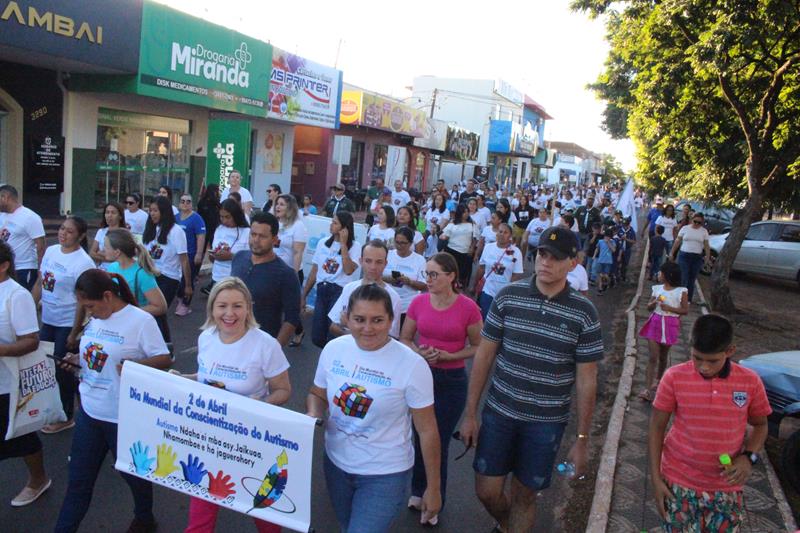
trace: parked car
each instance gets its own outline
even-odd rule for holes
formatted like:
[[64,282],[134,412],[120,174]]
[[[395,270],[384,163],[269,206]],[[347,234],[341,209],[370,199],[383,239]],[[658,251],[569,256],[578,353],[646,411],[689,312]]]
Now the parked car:
[[[780,279],[796,281],[800,286],[800,222],[794,221],[778,221],[772,220],[753,223],[750,227],[733,265],[732,270],[739,272],[760,274]],[[708,275],[728,236],[727,234],[712,236],[709,241],[712,259],[711,265],[703,271]]]
[[705,226],[710,234],[719,234],[729,232],[732,225],[732,221],[735,214],[735,210],[724,208],[716,205],[694,201],[688,201],[684,200],[675,205],[676,215],[676,220],[681,223],[683,215],[683,206],[688,203],[693,211],[703,213],[705,220]]
[[[775,437],[779,435],[780,424],[785,417],[800,418],[800,351],[783,351],[752,356],[740,361],[741,365],[758,373],[764,384],[769,402],[774,412],[769,416],[769,434]],[[786,476],[788,480],[796,490],[800,492],[800,428],[789,436],[782,446],[780,460],[780,469]]]

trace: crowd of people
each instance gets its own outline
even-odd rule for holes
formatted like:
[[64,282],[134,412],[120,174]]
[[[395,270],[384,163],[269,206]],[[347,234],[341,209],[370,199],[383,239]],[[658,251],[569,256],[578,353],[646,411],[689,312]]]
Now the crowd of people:
[[[696,275],[710,251],[701,213],[687,213],[676,223],[674,209],[657,197],[641,236],[615,206],[622,191],[616,186],[498,189],[470,180],[449,192],[442,180],[427,194],[406,191],[399,179],[390,190],[379,179],[369,193],[367,242],[356,241],[354,205],[337,183],[321,211],[331,219],[328,237],[318,241],[306,278],[302,261],[309,238],[304,218],[317,212],[310,197],[298,198],[271,183],[266,204],[259,211],[235,170],[226,189],[208,185],[194,208],[192,195],[182,194],[176,210],[166,186],[145,205],[138,193],[104,206],[98,232],[89,246],[87,222],[73,215],[61,222],[57,244],[45,248],[42,218],[20,204],[16,189],[0,185],[0,292],[7,303],[0,311],[0,358],[28,354],[40,339],[54,342],[58,382],[66,420],[41,429],[46,434],[74,428],[67,492],[55,531],[75,532],[87,512],[98,471],[107,452],[116,453],[119,375],[126,360],[168,370],[175,354],[167,316],[176,298],[175,316],[188,316],[201,264],[211,261],[211,281],[200,290],[208,296],[205,322],[197,341],[197,372],[182,376],[276,405],[286,404],[293,392],[285,350],[304,344],[303,314],[312,299],[311,342],[322,350],[306,404],[308,415],[325,420],[324,471],[335,515],[343,531],[388,531],[402,506],[419,511],[421,524],[436,525],[446,500],[449,447],[455,433],[468,447],[475,446],[476,495],[497,522],[496,531],[528,531],[534,523],[537,493],[549,486],[562,439],[571,444],[567,456],[579,478],[585,474],[603,338],[597,310],[588,295],[592,284],[598,295],[626,281],[634,245],[646,234],[651,241],[648,274],[660,280],[647,307],[655,313],[641,331],[652,347],[646,386],[639,396],[666,411],[665,395],[657,385],[665,380],[668,349],[678,340],[679,317],[687,314]],[[52,485],[43,467],[41,439],[34,433],[0,443],[0,459],[23,457],[30,479],[11,505],[30,505]],[[135,499],[131,532],[156,530],[151,485],[142,479],[122,474]],[[372,402],[368,412],[345,404],[341,372],[354,377],[358,368],[370,368],[386,378],[378,384],[350,379],[347,386],[369,387]],[[186,532],[214,531],[218,506],[192,497]],[[110,332],[122,340],[109,349],[107,364],[97,367],[90,354],[92,343]],[[9,386],[0,363],[0,430],[4,430]],[[574,394],[577,411],[577,434],[564,436]],[[278,531],[279,527],[256,519],[258,531]],[[645,194],[635,193],[636,208],[648,205]]]

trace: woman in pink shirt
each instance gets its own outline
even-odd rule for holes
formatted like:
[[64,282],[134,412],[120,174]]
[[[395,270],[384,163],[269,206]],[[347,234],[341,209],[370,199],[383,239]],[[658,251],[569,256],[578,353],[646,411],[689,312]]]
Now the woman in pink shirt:
[[[447,474],[447,459],[450,440],[465,406],[468,383],[465,367],[465,359],[473,357],[480,342],[480,333],[483,325],[479,308],[475,302],[456,290],[459,274],[455,258],[447,252],[435,254],[427,263],[425,275],[428,292],[419,295],[410,304],[401,333],[401,341],[425,358],[430,365],[434,380],[434,408],[441,441],[441,480],[442,502],[444,506]],[[426,487],[424,464],[418,440],[415,437],[415,461],[412,480],[412,494],[408,504],[409,508],[421,509],[422,496]],[[438,515],[427,521],[431,525],[438,524]]]

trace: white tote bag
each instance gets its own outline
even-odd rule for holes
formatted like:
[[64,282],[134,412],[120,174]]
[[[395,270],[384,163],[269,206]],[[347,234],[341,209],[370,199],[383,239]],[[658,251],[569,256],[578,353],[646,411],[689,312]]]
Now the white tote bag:
[[11,390],[9,399],[8,428],[4,439],[8,440],[39,430],[46,424],[67,421],[61,402],[58,386],[55,375],[55,364],[53,360],[46,357],[46,353],[52,354],[54,346],[52,342],[40,341],[38,348],[32,352],[20,357],[1,357],[0,362],[6,365],[12,377],[12,382],[18,385]]

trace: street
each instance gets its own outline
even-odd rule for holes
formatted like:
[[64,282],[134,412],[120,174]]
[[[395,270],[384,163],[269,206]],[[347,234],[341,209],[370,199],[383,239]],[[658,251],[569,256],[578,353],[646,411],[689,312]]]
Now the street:
[[[0,477],[0,523],[5,533],[35,533],[52,531],[66,489],[67,464],[73,429],[54,435],[42,435],[47,470],[53,481],[52,487],[33,505],[17,509],[7,505],[26,478],[25,466],[20,460],[4,461]],[[462,453],[464,445],[454,441],[451,446],[447,506],[441,514],[438,530],[445,532],[490,532],[495,522],[485,511],[475,495],[472,465],[473,451],[457,462],[453,459]],[[96,484],[91,507],[81,527],[81,531],[125,531],[132,518],[132,502],[128,488],[113,468],[110,454]],[[207,297],[199,292],[192,304],[193,313],[185,317],[170,316],[170,324],[176,348],[175,368],[182,372],[196,372],[196,341],[200,326],[204,320]],[[304,322],[309,332],[300,348],[287,348],[285,352],[291,365],[290,374],[293,389],[292,396],[286,408],[304,411],[306,394],[312,382],[319,351],[310,341],[310,316]],[[319,533],[337,532],[336,520],[329,502],[327,489],[322,471],[322,432],[318,430],[313,474],[312,513],[312,526]],[[155,515],[163,532],[181,532],[187,522],[189,500],[187,496],[161,487],[154,487]],[[537,531],[562,531],[557,518],[572,493],[568,483],[554,474],[553,485],[539,497]],[[627,303],[626,288],[613,290],[600,297],[593,297],[601,318],[607,357],[612,344],[614,318],[623,312]],[[217,532],[255,531],[251,518],[230,511],[220,515]],[[424,530],[417,523],[419,513],[403,511],[393,531],[407,532]],[[597,394],[602,398],[609,370],[601,365]],[[562,444],[561,455],[565,455],[572,441],[566,436],[574,434],[574,427],[568,427]],[[595,427],[601,421],[596,416]],[[206,281],[201,278],[198,287]]]

